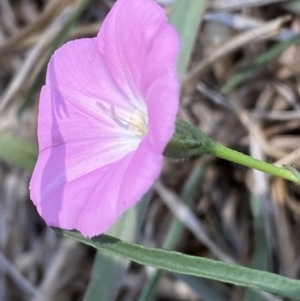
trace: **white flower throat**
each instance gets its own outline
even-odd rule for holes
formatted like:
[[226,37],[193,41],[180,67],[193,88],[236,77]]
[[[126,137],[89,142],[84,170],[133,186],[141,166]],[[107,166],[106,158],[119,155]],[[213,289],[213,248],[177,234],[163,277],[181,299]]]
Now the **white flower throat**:
[[127,122],[128,126],[132,133],[133,133],[137,136],[142,138],[143,137],[145,136],[148,130],[146,123],[146,121],[141,112],[136,110],[132,116],[131,115],[129,119]]
[[100,105],[103,110],[113,119],[118,121],[122,126],[128,127],[129,130],[140,139],[144,137],[147,133],[148,132],[147,121],[147,116],[139,110],[135,110],[133,114],[128,118],[125,118],[118,115],[115,111],[115,109],[113,105],[111,105],[110,110],[109,110],[101,105]]

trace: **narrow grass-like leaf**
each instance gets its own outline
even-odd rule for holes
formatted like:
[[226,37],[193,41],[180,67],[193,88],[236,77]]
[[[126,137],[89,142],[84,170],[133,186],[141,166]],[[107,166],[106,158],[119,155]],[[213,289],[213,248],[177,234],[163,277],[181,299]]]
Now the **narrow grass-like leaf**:
[[66,39],[68,35],[72,29],[76,24],[82,14],[91,1],[92,0],[82,0],[80,4],[78,6],[69,22],[66,25],[62,30],[56,40],[53,44],[52,46],[53,51],[61,45]]
[[[220,287],[221,283],[214,283],[220,285],[216,285],[212,286],[212,281],[211,281],[204,279],[197,278],[193,276],[185,275],[178,275],[177,273],[177,277],[189,285],[201,298],[201,300],[206,301],[227,301],[229,296],[225,297],[226,293],[224,292],[223,287]],[[222,296],[221,292],[223,292]]]
[[278,43],[262,54],[251,64],[243,69],[241,72],[239,72],[228,80],[223,87],[222,90],[223,93],[227,93],[231,91],[236,87],[244,82],[248,79],[253,76],[264,66],[269,62],[277,58],[281,53],[287,49],[292,45],[300,42],[300,35],[298,35],[286,41]]
[[300,1],[298,0],[286,0],[288,1],[284,1],[281,5],[283,8],[294,14],[296,14],[300,13]]
[[128,243],[107,235],[101,235],[88,240],[79,233],[74,231],[68,231],[56,229],[58,233],[91,246],[97,249],[105,251],[133,261],[140,264],[166,270],[177,273],[196,276],[215,280],[233,284],[238,286],[251,287],[277,294],[286,297],[294,298],[296,300],[300,300],[300,280],[291,279],[278,275],[244,267],[237,265],[229,264],[213,260],[184,254],[172,251],[167,251],[162,249],[148,248],[139,245]]
[[[100,251],[97,252],[94,264],[90,283],[84,298],[84,301],[113,301],[116,297],[120,286],[129,263],[129,260],[121,258],[111,254]],[[149,191],[136,206],[126,211],[118,221],[108,232],[108,234],[127,241],[134,242],[139,232],[146,208],[148,205],[152,192],[153,191]]]
[[[192,276],[175,274],[177,277],[183,281],[197,293],[202,300],[207,301],[226,301],[215,288],[211,286],[211,281],[210,281]],[[195,202],[196,196],[199,191],[199,186],[202,180],[205,173],[206,165],[202,166],[196,166],[185,184],[184,188],[181,196],[186,205],[191,206]],[[169,230],[163,245],[163,249],[174,249],[179,242],[185,227],[178,220],[174,220]]]
[[10,163],[18,165],[29,171],[32,171],[35,165],[37,157],[37,147],[35,143],[31,143],[25,140],[7,133],[0,132],[0,159],[4,160]]
[[[257,269],[267,271],[269,267],[269,259],[268,252],[267,239],[265,230],[266,228],[264,223],[263,208],[263,200],[258,198],[257,196],[252,194],[250,200],[251,198],[251,207],[252,215],[254,219],[254,251],[253,253],[251,267]],[[250,301],[255,300],[260,301],[267,300],[263,296],[259,296],[256,291],[252,290],[247,290],[243,299],[243,301]]]
[[[187,206],[191,206],[195,201],[196,195],[199,190],[199,186],[202,180],[204,175],[204,171],[206,168],[205,164],[204,166],[196,166],[192,172],[190,176],[186,182],[183,189],[182,196],[181,194],[183,200]],[[184,227],[181,222],[175,219],[171,224],[169,231],[168,231],[163,243],[163,249],[171,250],[175,248],[179,242],[181,238],[184,231]]]
[[195,43],[198,31],[206,5],[206,0],[176,0],[169,17],[171,24],[173,24],[179,32],[181,44],[181,50],[178,62],[178,73],[180,78],[183,78],[188,66],[190,59]]
[[[182,196],[183,199],[188,206],[191,206],[195,199],[195,195],[197,192],[200,183],[203,178],[205,166],[196,166],[185,184]],[[184,228],[181,222],[176,219],[174,219],[171,224],[169,228],[163,243],[163,249],[173,250],[179,242],[183,232]],[[155,271],[148,280],[138,300],[139,301],[148,301],[152,300],[156,290],[158,284],[162,275],[162,270],[155,270]]]

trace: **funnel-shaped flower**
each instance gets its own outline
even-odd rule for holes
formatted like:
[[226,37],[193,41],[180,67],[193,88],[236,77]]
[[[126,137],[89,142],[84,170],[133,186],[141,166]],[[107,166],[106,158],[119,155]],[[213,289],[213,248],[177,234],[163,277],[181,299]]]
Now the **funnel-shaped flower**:
[[67,229],[76,229],[89,237],[105,232],[118,219],[123,212],[136,203],[151,186],[161,171],[163,157],[162,153],[174,130],[175,118],[178,108],[179,90],[176,72],[176,62],[179,45],[177,33],[169,24],[162,8],[151,0],[118,0],[106,18],[96,38],[75,40],[67,43],[54,53],[49,63],[46,81],[40,96],[38,124],[39,156],[30,184],[31,197],[39,213],[49,225]]

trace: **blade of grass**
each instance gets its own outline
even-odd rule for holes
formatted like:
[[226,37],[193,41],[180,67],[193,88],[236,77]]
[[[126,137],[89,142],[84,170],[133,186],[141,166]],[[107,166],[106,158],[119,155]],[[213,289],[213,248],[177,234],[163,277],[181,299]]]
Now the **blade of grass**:
[[[203,178],[205,166],[196,166],[185,184],[182,196],[187,205],[191,206],[195,198],[195,195],[199,186],[199,184]],[[179,241],[181,237],[184,230],[182,223],[175,219],[174,219],[171,224],[164,240],[162,248],[164,249],[174,250]],[[149,301],[153,299],[157,286],[163,273],[163,270],[155,270],[155,271],[148,280],[144,287],[144,288],[138,300],[139,301]]]
[[162,249],[148,248],[135,244],[129,243],[107,235],[101,235],[88,240],[79,233],[75,231],[68,231],[60,229],[55,229],[57,233],[61,234],[66,237],[73,239],[93,247],[99,250],[105,251],[133,261],[140,264],[170,271],[176,273],[196,276],[215,280],[240,286],[255,288],[298,300],[300,300],[300,280],[291,279],[286,277],[237,265],[225,263],[213,260],[184,254],[172,251],[167,251]]
[[231,53],[235,52],[242,47],[244,47],[251,42],[257,42],[257,40],[266,39],[273,35],[280,30],[283,25],[291,19],[288,15],[265,23],[257,27],[246,32],[241,33],[232,38],[226,42],[216,49],[203,59],[196,64],[186,75],[182,82],[184,93],[192,93],[200,79],[211,68],[212,64],[215,64],[219,60],[227,56]]
[[[227,301],[229,298],[229,296],[225,297],[226,295],[223,289],[225,289],[224,288],[217,285],[212,286],[212,281],[204,279],[200,279],[196,277],[187,275],[181,275],[177,274],[176,276],[180,279],[182,280],[190,286],[199,296],[203,301]],[[221,292],[223,294],[220,294],[220,290]],[[219,284],[220,286],[220,283],[216,283]],[[255,301],[257,301],[256,298]]]
[[88,5],[91,1],[92,0],[81,0],[77,8],[74,13],[72,18],[70,20],[62,30],[60,34],[57,38],[55,42],[52,46],[53,51],[61,45],[65,40],[70,32],[76,24],[82,14]]
[[31,143],[25,140],[7,133],[0,132],[0,159],[4,160],[10,163],[18,165],[31,172],[34,168],[37,156],[37,146],[33,143]]
[[[92,301],[96,300],[101,301],[110,301],[115,300],[120,286],[129,263],[129,261],[111,254],[98,251],[95,259],[90,283],[83,300],[86,301]],[[131,242],[135,241],[141,226],[144,215],[153,191],[149,191],[136,206],[125,212],[121,219],[107,232],[111,235]]]
[[176,0],[169,17],[171,24],[173,24],[178,31],[180,36],[181,46],[181,50],[178,62],[178,70],[179,78],[182,79],[187,69],[192,53],[195,43],[198,31],[202,18],[206,5],[207,0]]
[[260,55],[253,63],[249,65],[240,72],[235,75],[228,80],[223,87],[222,90],[223,93],[228,93],[251,77],[255,75],[261,68],[271,61],[277,58],[280,54],[291,46],[300,42],[300,35],[298,35],[286,41],[278,43],[267,51]]
[[[265,230],[262,205],[262,201],[258,199],[255,195],[251,194],[251,209],[254,220],[255,229],[254,230],[254,250],[252,260],[251,267],[261,270],[267,271],[269,263],[268,253],[268,249]],[[254,300],[259,301],[263,301],[266,299],[256,293],[254,290],[246,290],[245,295],[242,301],[250,301]]]
[[300,11],[300,4],[299,0],[288,0],[281,4],[284,8],[292,13],[299,13]]

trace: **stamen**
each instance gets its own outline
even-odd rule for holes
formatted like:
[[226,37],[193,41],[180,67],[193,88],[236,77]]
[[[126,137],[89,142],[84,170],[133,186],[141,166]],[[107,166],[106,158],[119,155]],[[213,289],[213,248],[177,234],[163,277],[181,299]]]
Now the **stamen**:
[[139,137],[143,137],[147,132],[148,129],[147,128],[146,122],[141,113],[142,112],[136,111],[135,111],[134,115],[133,115],[130,117],[128,122],[129,128],[132,132],[133,133]]
[[124,118],[120,116],[118,116],[113,105],[110,106],[110,109],[107,109],[106,107],[99,103],[100,106],[103,111],[112,118],[117,120],[121,122],[124,126],[128,126],[128,129],[134,134],[138,137],[141,138],[146,134],[148,129],[147,126],[147,122],[145,117],[144,114],[137,110],[135,111],[133,115],[130,116],[129,121]]

